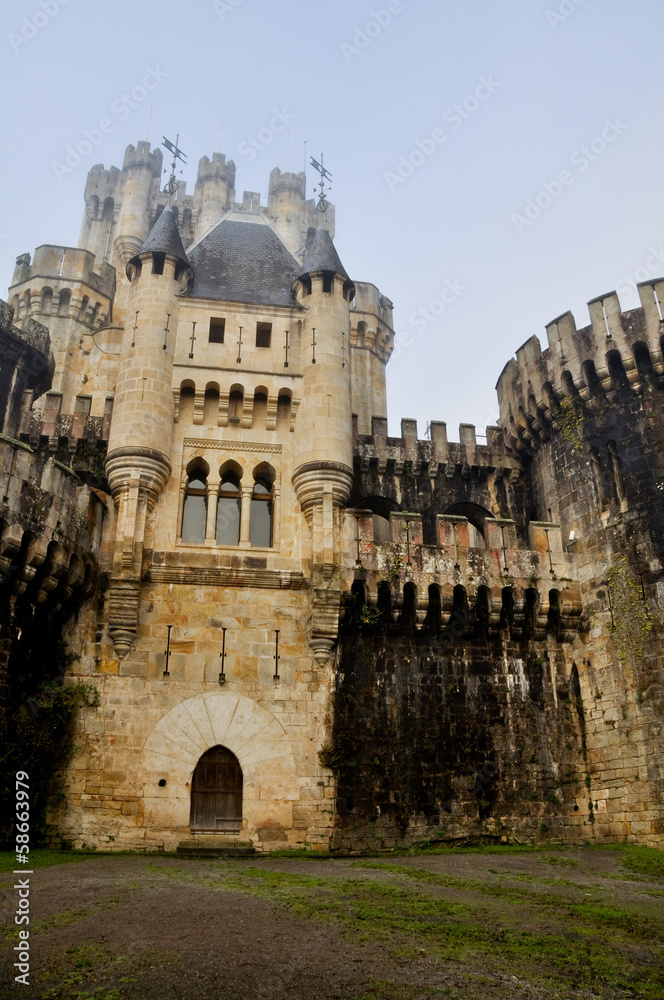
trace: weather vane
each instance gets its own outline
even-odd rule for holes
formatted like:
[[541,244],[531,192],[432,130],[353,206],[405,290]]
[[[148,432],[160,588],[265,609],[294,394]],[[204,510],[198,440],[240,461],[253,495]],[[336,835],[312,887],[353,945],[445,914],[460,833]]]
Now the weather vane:
[[[178,185],[175,176],[177,161],[181,160],[185,165],[186,161],[186,155],[178,147],[179,133],[174,144],[164,136],[162,145],[170,152],[173,153],[173,160],[171,166],[171,174],[165,188],[171,198],[176,194]],[[179,174],[183,174],[182,169]]]
[[310,161],[315,170],[320,174],[320,193],[318,202],[316,206],[317,211],[324,213],[328,210],[329,204],[325,197],[325,188],[324,183],[326,179],[331,181],[332,174],[323,166],[323,154],[321,153],[320,163],[312,157]]

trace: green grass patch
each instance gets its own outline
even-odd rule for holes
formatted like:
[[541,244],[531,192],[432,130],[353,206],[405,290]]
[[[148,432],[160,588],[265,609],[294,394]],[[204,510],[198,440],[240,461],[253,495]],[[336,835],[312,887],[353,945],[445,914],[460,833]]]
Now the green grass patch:
[[157,949],[150,949],[138,955],[113,955],[108,947],[101,947],[95,944],[84,944],[62,951],[50,961],[48,967],[40,974],[48,987],[42,995],[42,1000],[115,1000],[144,994],[127,989],[136,985],[142,974],[148,977],[152,968],[176,965],[180,959],[179,954],[165,953]]
[[655,848],[630,846],[622,849],[624,853],[621,859],[622,866],[631,872],[641,875],[664,880],[664,852]]
[[16,862],[16,851],[0,851],[0,873],[22,869],[34,870],[61,864],[73,863],[88,860],[92,857],[101,856],[94,852],[87,852],[59,851],[43,849],[35,849],[30,852],[28,864],[23,865]]
[[[643,1000],[658,1000],[664,993],[664,970],[659,942],[664,940],[664,924],[661,911],[652,906],[607,906],[599,900],[579,898],[585,886],[564,886],[561,894],[546,895],[508,885],[501,881],[461,878],[401,865],[357,861],[353,867],[382,874],[383,879],[322,877],[214,861],[202,869],[150,865],[163,876],[184,882],[257,894],[302,917],[340,924],[355,942],[375,942],[393,949],[423,949],[434,959],[482,967],[487,973],[513,973],[552,988],[570,991],[589,989],[602,996],[619,996],[621,991]],[[410,997],[408,990],[388,982],[374,985],[365,995],[369,999]]]
[[575,867],[579,865],[579,861],[565,856],[543,855],[537,858],[538,862],[555,866]]
[[176,857],[178,855],[155,851],[111,851],[83,850],[53,850],[36,848],[30,852],[29,863],[22,865],[16,862],[16,851],[0,851],[0,873],[18,870],[22,868],[32,870],[44,868],[56,865],[82,862],[91,860],[124,857]]

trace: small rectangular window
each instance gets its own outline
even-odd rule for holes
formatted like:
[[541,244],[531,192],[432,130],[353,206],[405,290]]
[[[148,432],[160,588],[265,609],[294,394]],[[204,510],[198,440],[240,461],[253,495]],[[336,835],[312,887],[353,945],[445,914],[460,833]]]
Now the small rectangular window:
[[256,347],[265,348],[269,348],[271,344],[271,337],[272,323],[264,323],[258,322],[256,330]]
[[155,252],[153,255],[153,262],[152,273],[155,275],[163,275],[164,271],[165,257],[165,253]]
[[209,343],[224,343],[225,319],[221,318],[210,318],[209,337]]

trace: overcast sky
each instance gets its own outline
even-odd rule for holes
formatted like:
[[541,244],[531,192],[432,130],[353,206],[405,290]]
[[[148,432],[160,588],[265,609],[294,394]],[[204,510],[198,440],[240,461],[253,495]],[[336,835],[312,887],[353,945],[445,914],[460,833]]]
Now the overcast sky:
[[[655,0],[442,0],[334,0],[191,0],[187,5],[171,0],[13,0],[0,10],[4,128],[0,225],[1,296],[6,296],[16,256],[43,243],[77,244],[87,170],[95,163],[121,166],[126,145],[145,138],[150,110],[152,146],[177,133],[190,162],[183,173],[192,192],[199,157],[216,151],[223,117],[222,151],[238,165],[236,187],[266,193],[270,169],[287,167],[286,130],[272,131],[277,113],[290,126],[290,168],[302,169],[304,144],[332,170],[339,256],[354,279],[374,282],[394,303],[399,346],[388,367],[390,433],[399,434],[400,417],[417,417],[421,438],[430,419],[447,420],[449,440],[458,440],[458,422],[476,423],[478,432],[496,421],[495,381],[514,350],[535,332],[545,342],[544,325],[568,309],[586,326],[588,300],[617,287],[624,309],[637,305],[634,281],[664,275],[664,201],[661,194],[663,147],[664,4]],[[78,165],[66,166],[66,151],[85,139],[85,129],[100,142]],[[110,123],[105,134],[95,132],[103,118]]]

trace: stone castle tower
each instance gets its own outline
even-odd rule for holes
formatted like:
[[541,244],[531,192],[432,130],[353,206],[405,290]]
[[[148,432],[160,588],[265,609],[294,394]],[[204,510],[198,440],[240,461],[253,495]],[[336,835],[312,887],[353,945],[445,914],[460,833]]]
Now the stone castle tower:
[[267,206],[252,191],[236,200],[234,164],[218,154],[201,159],[193,196],[180,183],[172,199],[160,190],[162,154],[140,142],[128,148],[122,170],[91,168],[79,248],[44,246],[18,258],[9,301],[0,314],[3,478],[0,511],[0,676],[5,707],[10,704],[21,656],[39,673],[37,637],[63,638],[74,657],[65,680],[81,678],[99,693],[77,716],[78,749],[63,775],[65,800],[48,814],[52,840],[105,847],[192,849],[203,843],[350,848],[468,837],[662,840],[662,501],[662,283],[641,287],[643,308],[622,315],[615,293],[590,303],[592,326],[578,332],[569,314],[550,325],[547,351],[531,338],[499,378],[500,423],[479,440],[472,425],[461,425],[459,443],[448,442],[445,424],[432,422],[430,440],[418,440],[415,422],[403,420],[401,438],[387,437],[385,367],[393,347],[392,304],[375,285],[350,279],[334,246],[334,209],[320,213],[306,196],[304,175],[271,171]]

